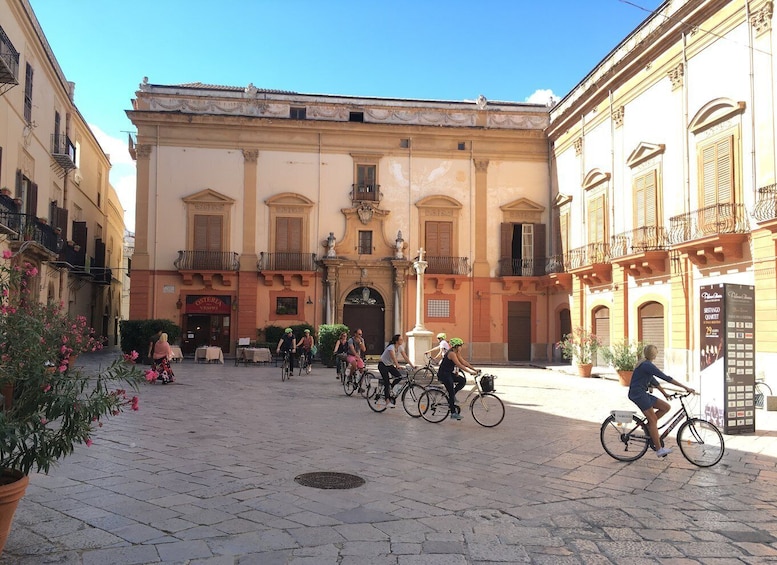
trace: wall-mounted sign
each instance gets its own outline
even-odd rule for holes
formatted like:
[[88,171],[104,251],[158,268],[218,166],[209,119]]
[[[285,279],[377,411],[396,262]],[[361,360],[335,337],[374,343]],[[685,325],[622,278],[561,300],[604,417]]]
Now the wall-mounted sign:
[[230,314],[231,310],[231,296],[212,296],[190,295],[186,297],[186,314]]

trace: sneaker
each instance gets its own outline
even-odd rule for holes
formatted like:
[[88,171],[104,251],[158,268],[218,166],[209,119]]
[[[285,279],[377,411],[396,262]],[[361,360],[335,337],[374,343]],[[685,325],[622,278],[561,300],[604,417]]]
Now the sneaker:
[[391,397],[389,405],[390,408],[396,408],[396,399],[395,397]]
[[306,368],[306,372],[307,374],[311,374],[312,368],[309,364]]
[[662,447],[656,451],[656,456],[660,458],[666,457],[666,456],[672,452],[671,448]]
[[462,420],[462,416],[458,413],[451,413],[450,418],[456,420]]

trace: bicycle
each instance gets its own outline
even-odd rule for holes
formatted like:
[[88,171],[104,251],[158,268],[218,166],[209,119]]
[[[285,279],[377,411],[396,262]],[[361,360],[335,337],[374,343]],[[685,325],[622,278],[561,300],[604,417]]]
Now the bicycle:
[[[419,418],[421,414],[418,409],[418,403],[421,395],[425,392],[426,388],[414,382],[414,375],[408,370],[409,364],[404,370],[404,374],[391,383],[392,395],[395,399],[399,398],[406,413],[413,418]],[[379,413],[385,411],[389,402],[385,397],[385,393],[382,378],[378,380],[373,390],[372,383],[368,391],[367,400],[368,404],[372,410]]]
[[346,369],[348,366],[347,360],[343,354],[336,354],[335,357],[337,380],[338,378],[342,384],[344,382]]
[[[431,385],[437,377],[437,370],[432,357],[425,352],[426,364],[415,371],[414,376],[415,382],[422,386],[427,387]],[[456,367],[453,372],[461,374],[461,371]]]
[[357,389],[363,397],[367,398],[372,383],[376,378],[374,374],[367,370],[366,366],[362,369],[357,369],[358,377],[357,374],[351,373],[345,376],[344,375],[343,384],[344,391],[347,396],[351,396]]
[[290,351],[284,352],[284,357],[281,369],[282,369],[282,381],[285,381],[291,377],[291,366]]
[[303,373],[310,374],[312,369],[312,365],[310,356],[312,355],[310,351],[303,350],[300,354],[299,359],[299,370],[298,375],[302,375]]
[[754,387],[754,404],[756,408],[763,408],[765,405],[765,396],[772,396],[772,389],[762,380],[756,380]]
[[[691,463],[700,467],[710,467],[719,462],[723,456],[725,447],[723,437],[718,428],[709,421],[691,416],[688,410],[684,399],[694,393],[677,391],[669,395],[669,400],[680,398],[681,407],[658,428],[663,431],[660,436],[662,446],[664,438],[682,421],[677,433],[677,443],[683,456]],[[646,419],[638,416],[632,411],[622,411],[614,410],[603,422],[600,429],[600,441],[606,453],[617,460],[627,462],[634,461],[642,457],[653,444]]]
[[[504,404],[499,397],[494,394],[494,384],[495,375],[477,373],[474,380],[474,385],[469,391],[464,403],[470,401],[469,408],[473,417],[478,424],[485,427],[495,427],[503,421],[505,414]],[[419,412],[425,420],[434,423],[438,423],[447,418],[450,413],[449,398],[446,391],[438,386],[431,386],[419,397],[418,408]]]

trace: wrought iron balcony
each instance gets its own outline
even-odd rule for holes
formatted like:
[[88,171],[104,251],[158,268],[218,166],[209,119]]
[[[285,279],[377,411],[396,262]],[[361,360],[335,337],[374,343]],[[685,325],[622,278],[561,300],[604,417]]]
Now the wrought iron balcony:
[[2,28],[0,26],[0,84],[14,86],[18,84],[19,53],[16,50]]
[[670,218],[669,242],[674,245],[721,234],[743,234],[749,231],[746,211],[743,204],[735,203],[721,203],[696,210],[692,212]]
[[11,241],[33,241],[55,254],[59,253],[64,243],[60,236],[55,229],[44,223],[39,222],[35,216],[20,213],[17,211],[10,211],[4,206],[0,206],[0,231],[8,234]]
[[174,266],[180,271],[239,271],[239,263],[238,254],[234,252],[227,252],[188,250],[183,251],[179,250],[178,257],[174,262]]
[[427,256],[425,259],[428,264],[426,272],[428,274],[467,275],[470,271],[467,257]]
[[541,258],[517,259],[500,259],[500,276],[513,276],[534,277],[543,276],[550,273],[556,273],[563,272],[564,268],[564,264],[562,256],[558,255],[553,257]]
[[570,269],[577,269],[610,262],[611,257],[610,244],[602,241],[597,243],[592,243],[570,250],[568,257],[567,267]]
[[380,202],[382,198],[379,184],[353,184],[352,189],[351,198],[353,202],[360,202],[364,201],[373,202]]
[[51,152],[52,156],[57,163],[63,170],[68,171],[76,168],[76,151],[75,146],[66,134],[51,134]]
[[317,267],[315,254],[307,253],[303,253],[283,252],[277,253],[261,252],[258,267],[258,271],[295,271],[304,272],[315,271]]
[[773,184],[768,186],[757,189],[757,200],[753,212],[753,216],[757,222],[762,222],[777,219],[777,184]]
[[95,284],[104,285],[110,285],[112,281],[112,269],[108,267],[90,267],[90,273],[92,276]]
[[659,226],[646,226],[618,234],[612,237],[610,248],[610,254],[612,258],[644,253],[650,251],[666,251],[668,248],[668,241],[666,233],[663,227]]

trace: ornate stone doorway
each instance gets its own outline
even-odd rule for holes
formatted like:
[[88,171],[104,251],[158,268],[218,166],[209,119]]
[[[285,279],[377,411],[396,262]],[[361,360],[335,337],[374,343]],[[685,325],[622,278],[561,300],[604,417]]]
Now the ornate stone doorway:
[[356,328],[362,329],[366,347],[366,355],[379,355],[383,352],[386,341],[385,336],[385,304],[382,296],[376,290],[363,286],[355,289],[349,293],[345,299],[343,307],[343,323],[348,326],[351,331]]

